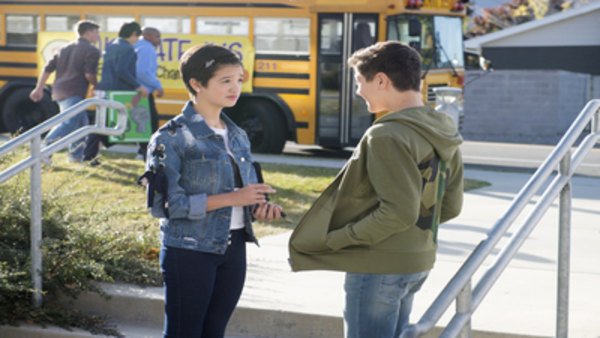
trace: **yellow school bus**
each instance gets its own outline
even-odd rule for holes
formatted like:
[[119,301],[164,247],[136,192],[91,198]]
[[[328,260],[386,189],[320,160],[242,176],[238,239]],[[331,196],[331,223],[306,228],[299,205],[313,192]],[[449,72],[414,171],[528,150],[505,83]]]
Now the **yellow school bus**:
[[0,131],[16,132],[19,128],[27,129],[56,113],[58,109],[50,100],[51,85],[41,103],[35,105],[27,96],[35,84],[40,68],[38,39],[48,32],[70,32],[77,21],[87,19],[97,22],[106,36],[99,44],[109,43],[123,22],[135,20],[143,26],[153,26],[162,31],[163,41],[159,49],[159,77],[165,88],[165,96],[156,100],[161,125],[178,113],[188,96],[173,65],[186,48],[198,39],[205,41],[223,39],[225,45],[237,39],[247,41],[249,46],[244,47],[252,62],[247,70],[252,75],[237,105],[225,111],[249,134],[255,152],[280,153],[287,139],[302,144],[336,148],[355,145],[373,119],[362,99],[356,96],[351,71],[344,62],[356,50],[378,41],[395,40],[404,41],[420,51],[423,57],[423,98],[428,103],[434,103],[433,88],[441,86],[462,87],[464,76],[462,21],[465,14],[461,0],[214,0],[112,0],[94,1],[38,0],[0,1]]

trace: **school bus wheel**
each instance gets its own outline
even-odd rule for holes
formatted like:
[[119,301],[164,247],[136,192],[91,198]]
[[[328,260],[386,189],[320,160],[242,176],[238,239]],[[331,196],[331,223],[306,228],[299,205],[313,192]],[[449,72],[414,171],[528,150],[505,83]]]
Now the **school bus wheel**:
[[258,153],[273,153],[278,154],[282,151],[286,141],[287,133],[287,129],[284,118],[281,111],[275,104],[264,99],[249,99],[242,102],[235,107],[231,109],[226,110],[226,112],[238,126],[245,130],[248,135],[252,147],[252,151]]
[[51,99],[49,94],[45,92],[42,100],[37,103],[30,101],[29,94],[33,88],[27,87],[22,87],[16,89],[9,93],[2,108],[2,122],[4,131],[8,131],[12,134],[17,133],[21,133],[39,124],[49,118],[57,114],[59,110],[58,106]]

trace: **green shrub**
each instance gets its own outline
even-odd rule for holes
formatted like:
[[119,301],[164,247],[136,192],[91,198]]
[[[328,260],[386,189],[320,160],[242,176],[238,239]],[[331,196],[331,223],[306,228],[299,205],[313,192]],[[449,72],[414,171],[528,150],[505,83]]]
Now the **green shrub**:
[[[75,298],[83,292],[103,293],[94,281],[120,281],[148,285],[160,285],[160,276],[157,267],[156,257],[147,257],[153,252],[139,236],[112,231],[109,227],[98,226],[101,220],[92,220],[70,212],[67,198],[55,193],[44,193],[42,197],[42,223],[43,235],[42,246],[43,268],[43,307],[34,308],[32,300],[34,290],[31,279],[30,246],[30,207],[29,182],[22,174],[2,184],[0,192],[0,324],[15,324],[20,321],[41,324],[52,324],[64,327],[79,327],[95,332],[114,335],[118,333],[108,325],[104,318],[86,315],[74,310],[67,309],[62,305],[65,297]],[[104,213],[98,212],[96,218],[107,217]]]

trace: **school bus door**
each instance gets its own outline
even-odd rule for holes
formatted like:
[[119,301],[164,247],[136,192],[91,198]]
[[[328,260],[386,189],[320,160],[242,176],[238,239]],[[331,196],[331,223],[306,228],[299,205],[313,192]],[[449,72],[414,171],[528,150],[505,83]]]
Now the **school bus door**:
[[317,65],[317,144],[325,147],[338,148],[356,145],[373,120],[373,115],[368,112],[364,100],[356,95],[352,69],[347,66],[347,59],[356,50],[377,42],[377,14],[328,13],[319,15],[318,26],[319,31]]

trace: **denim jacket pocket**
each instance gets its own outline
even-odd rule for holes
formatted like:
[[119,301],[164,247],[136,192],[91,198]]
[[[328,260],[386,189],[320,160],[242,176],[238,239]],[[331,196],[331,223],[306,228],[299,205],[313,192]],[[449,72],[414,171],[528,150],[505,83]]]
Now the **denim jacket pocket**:
[[211,159],[206,157],[203,159],[191,159],[185,162],[182,169],[182,179],[187,187],[188,193],[194,194],[203,193],[213,194],[216,189],[217,181],[217,158]]

